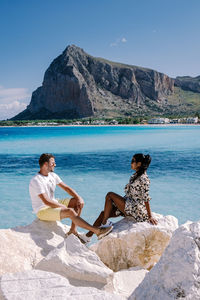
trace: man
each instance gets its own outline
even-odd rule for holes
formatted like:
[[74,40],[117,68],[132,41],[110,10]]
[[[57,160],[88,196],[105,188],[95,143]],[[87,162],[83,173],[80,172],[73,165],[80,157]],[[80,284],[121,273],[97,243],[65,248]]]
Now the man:
[[[112,226],[105,228],[98,227],[92,226],[82,219],[80,216],[84,203],[83,199],[77,194],[75,190],[68,186],[62,181],[58,175],[54,173],[54,169],[56,165],[54,155],[46,153],[41,155],[39,159],[40,171],[31,179],[29,187],[30,196],[32,201],[32,206],[34,211],[39,219],[45,221],[59,221],[65,218],[69,218],[73,221],[68,235],[72,233],[76,235],[83,242],[87,242],[86,236],[79,237],[76,226],[79,226],[86,229],[91,231],[97,235],[98,239],[100,239],[106,235],[112,230]],[[69,194],[71,198],[66,198],[62,200],[56,200],[54,195],[56,184]]]

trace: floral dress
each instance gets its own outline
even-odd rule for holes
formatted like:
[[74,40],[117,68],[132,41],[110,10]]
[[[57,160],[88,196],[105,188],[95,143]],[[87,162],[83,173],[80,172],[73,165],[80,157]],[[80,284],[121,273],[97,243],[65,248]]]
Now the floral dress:
[[135,179],[136,175],[137,174],[133,174],[130,178],[129,182],[125,187],[125,197],[124,195],[125,203],[125,209],[124,209],[127,216],[132,216],[137,222],[141,222],[145,221],[149,219],[145,205],[145,201],[146,202],[150,201],[149,190],[150,181],[146,173],[143,174]]

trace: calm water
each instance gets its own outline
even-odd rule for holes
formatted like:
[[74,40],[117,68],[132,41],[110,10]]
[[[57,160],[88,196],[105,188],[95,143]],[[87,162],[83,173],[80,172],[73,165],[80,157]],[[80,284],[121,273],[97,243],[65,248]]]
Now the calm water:
[[[85,200],[83,216],[88,222],[93,222],[98,213],[102,210],[106,193],[112,191],[123,195],[123,189],[131,174],[130,163],[133,154],[139,152],[148,153],[153,157],[148,173],[151,180],[150,194],[152,198],[151,205],[152,210],[166,215],[171,214],[178,218],[180,224],[188,220],[199,221],[200,203],[200,126],[165,126],[161,127],[145,126],[136,126],[134,127],[81,127],[5,128],[0,128],[0,228],[7,228],[30,223],[34,218],[32,211],[28,190],[28,185],[31,178],[38,170],[38,158],[42,152],[52,152],[56,157],[56,171],[65,183],[73,187]],[[65,193],[57,187],[56,196],[65,197]]]

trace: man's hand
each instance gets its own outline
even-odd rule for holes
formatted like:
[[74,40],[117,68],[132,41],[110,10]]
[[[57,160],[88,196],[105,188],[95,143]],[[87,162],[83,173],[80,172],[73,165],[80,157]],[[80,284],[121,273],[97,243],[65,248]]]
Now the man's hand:
[[61,207],[62,208],[66,208],[66,206],[57,202],[54,201],[50,199],[46,193],[42,193],[44,194],[40,194],[38,195],[45,205],[49,206],[53,208],[57,208]]
[[78,197],[77,200],[77,208],[78,208],[82,209],[84,205],[84,200],[80,197]]
[[77,194],[75,190],[74,191],[71,187],[67,186],[64,182],[59,183],[61,184],[57,184],[70,195],[75,199],[76,199],[76,206],[78,209],[82,209],[84,205],[84,200]]

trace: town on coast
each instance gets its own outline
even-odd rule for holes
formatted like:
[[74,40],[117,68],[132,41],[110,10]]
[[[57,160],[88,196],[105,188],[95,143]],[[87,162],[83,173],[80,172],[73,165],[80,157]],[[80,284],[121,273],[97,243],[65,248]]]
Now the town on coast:
[[36,126],[104,126],[113,125],[117,126],[124,125],[175,125],[173,124],[180,125],[186,125],[191,124],[196,125],[200,124],[200,120],[198,116],[193,117],[175,118],[170,118],[158,117],[146,119],[141,118],[130,118],[96,119],[88,118],[90,119],[67,120],[17,120],[13,121],[9,120],[4,121],[0,121],[0,127],[9,126],[25,126],[29,127]]

